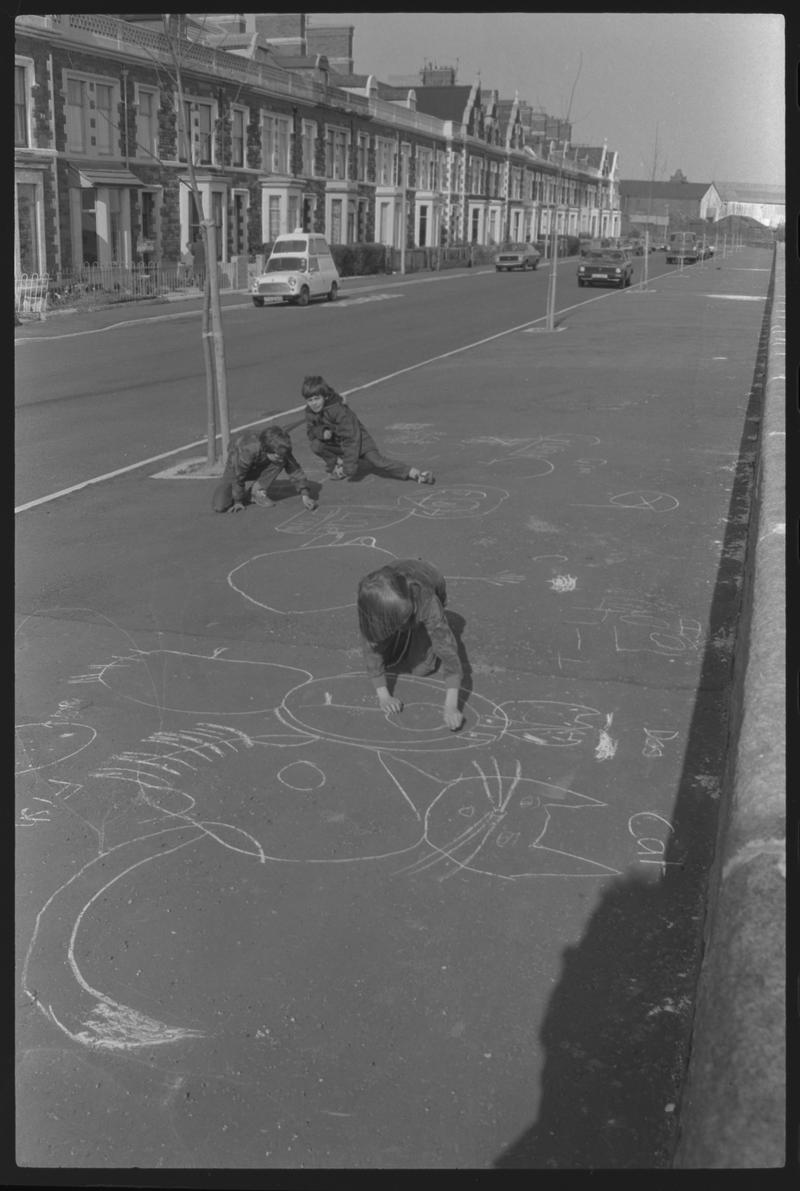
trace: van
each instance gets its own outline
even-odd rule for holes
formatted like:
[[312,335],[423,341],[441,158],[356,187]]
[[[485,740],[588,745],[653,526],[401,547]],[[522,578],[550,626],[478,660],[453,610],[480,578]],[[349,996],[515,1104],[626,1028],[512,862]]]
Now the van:
[[272,304],[283,302],[306,306],[312,298],[323,297],[331,301],[337,300],[340,280],[328,243],[323,236],[296,229],[293,233],[282,235],[275,239],[264,273],[255,277],[251,286],[251,295],[255,306],[262,307],[267,303]]

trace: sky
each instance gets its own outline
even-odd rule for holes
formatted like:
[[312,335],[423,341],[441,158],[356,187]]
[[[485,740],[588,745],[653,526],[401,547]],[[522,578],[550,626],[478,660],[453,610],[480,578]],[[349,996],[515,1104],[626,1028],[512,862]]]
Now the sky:
[[781,13],[551,13],[330,12],[308,14],[310,25],[354,25],[354,72],[372,74],[387,82],[390,75],[416,75],[425,61],[457,67],[457,83],[471,84],[479,74],[482,86],[498,90],[502,98],[519,97],[555,117],[571,116],[574,143],[600,145],[604,140],[619,153],[619,178],[667,180],[679,168],[690,182],[722,181],[781,186],[785,181],[785,28]]

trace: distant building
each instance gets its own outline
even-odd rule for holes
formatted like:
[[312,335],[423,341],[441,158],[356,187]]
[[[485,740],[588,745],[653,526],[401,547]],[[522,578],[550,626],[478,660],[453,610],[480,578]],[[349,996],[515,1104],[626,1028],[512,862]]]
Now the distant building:
[[720,181],[715,183],[721,199],[722,207],[720,218],[737,215],[753,218],[762,225],[772,228],[785,226],[786,214],[785,187],[765,186],[754,184]]
[[643,230],[648,225],[650,229],[685,226],[694,221],[717,220],[720,216],[722,200],[713,182],[693,183],[677,180],[662,182],[622,178],[619,183],[620,203],[624,232],[637,227]]

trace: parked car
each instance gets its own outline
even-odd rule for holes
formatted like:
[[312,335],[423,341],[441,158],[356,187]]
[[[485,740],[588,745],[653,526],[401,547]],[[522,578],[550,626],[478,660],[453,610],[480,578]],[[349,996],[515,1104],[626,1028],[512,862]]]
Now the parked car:
[[604,248],[598,249],[592,248],[582,257],[578,267],[578,287],[595,284],[616,285],[621,288],[631,285],[633,270],[633,260],[623,249]]
[[525,243],[514,243],[510,242],[502,245],[494,257],[494,263],[496,271],[519,269],[523,271],[530,269],[536,269],[541,258],[541,253],[533,244]]
[[312,298],[324,297],[333,302],[337,298],[341,279],[324,236],[297,231],[291,234],[280,236],[275,240],[263,274],[256,276],[251,285],[251,294],[254,305],[261,307],[268,303],[273,304],[285,302],[306,306]]

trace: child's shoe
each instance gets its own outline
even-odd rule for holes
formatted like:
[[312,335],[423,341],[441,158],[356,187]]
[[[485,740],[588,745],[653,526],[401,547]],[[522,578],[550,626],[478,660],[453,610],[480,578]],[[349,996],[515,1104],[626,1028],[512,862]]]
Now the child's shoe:
[[409,478],[421,484],[432,484],[435,482],[435,478],[432,472],[428,471],[421,471],[415,468],[411,468],[409,471]]
[[337,463],[336,465],[329,474],[330,479],[335,480],[342,480],[346,478],[341,463]]
[[258,507],[265,508],[273,507],[275,502],[272,501],[267,495],[266,491],[261,488],[254,488],[252,493],[254,502]]

